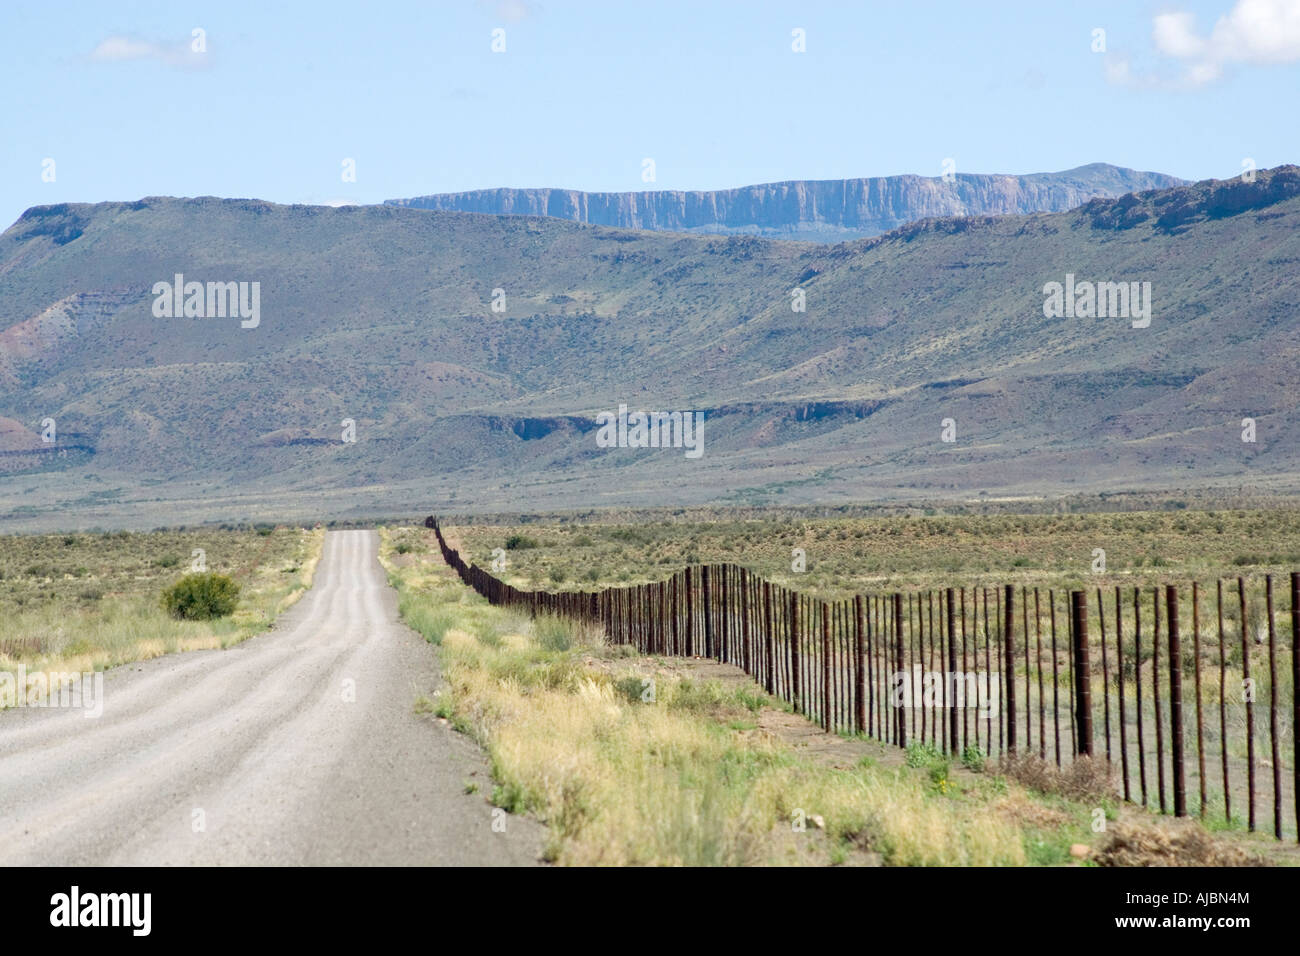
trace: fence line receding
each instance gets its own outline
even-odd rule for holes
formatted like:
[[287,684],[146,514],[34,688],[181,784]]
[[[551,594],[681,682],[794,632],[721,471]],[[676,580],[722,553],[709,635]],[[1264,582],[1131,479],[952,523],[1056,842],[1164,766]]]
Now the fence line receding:
[[1290,573],[1289,627],[1282,627],[1271,574],[1261,582],[1240,577],[1218,580],[1209,595],[1198,584],[1058,591],[1014,585],[863,594],[831,601],[791,590],[732,563],[687,567],[663,581],[591,591],[520,590],[464,559],[446,541],[436,518],[428,518],[445,559],[464,582],[492,603],[601,625],[612,643],[631,645],[644,654],[703,657],[735,665],[829,733],[861,734],[898,747],[921,741],[958,758],[973,747],[992,760],[1031,754],[1063,768],[1081,756],[1108,762],[1124,799],[1178,815],[1241,817],[1252,831],[1265,824],[1279,840],[1300,833],[1300,764],[1296,761],[1295,731],[1300,719],[1294,688],[1300,679],[1300,572]]

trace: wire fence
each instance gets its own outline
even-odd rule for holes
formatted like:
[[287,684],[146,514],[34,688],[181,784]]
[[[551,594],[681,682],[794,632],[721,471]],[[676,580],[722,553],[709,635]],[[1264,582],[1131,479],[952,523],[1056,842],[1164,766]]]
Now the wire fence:
[[863,735],[903,747],[918,741],[958,757],[1036,756],[1063,769],[1082,756],[1108,762],[1123,799],[1178,815],[1220,816],[1284,839],[1300,835],[1300,766],[1296,761],[1295,729],[1300,720],[1294,689],[1300,678],[1300,572],[1291,573],[1287,607],[1279,609],[1272,575],[1217,580],[1208,593],[1198,583],[1066,591],[1005,585],[857,595],[843,600],[825,600],[784,587],[733,563],[691,566],[659,582],[589,591],[520,590],[464,559],[447,543],[436,517],[429,517],[445,562],[490,603],[599,624],[613,643],[628,644],[644,654],[703,657],[738,666],[765,688],[829,732]]

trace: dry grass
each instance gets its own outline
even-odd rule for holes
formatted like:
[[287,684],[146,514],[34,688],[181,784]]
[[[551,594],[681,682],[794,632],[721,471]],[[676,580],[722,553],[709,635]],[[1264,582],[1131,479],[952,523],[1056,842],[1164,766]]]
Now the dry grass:
[[438,711],[481,742],[491,756],[498,805],[535,814],[551,828],[550,858],[562,864],[750,865],[872,861],[903,865],[996,865],[1025,863],[1022,835],[1013,822],[980,815],[969,797],[937,794],[925,775],[905,768],[830,768],[802,758],[783,741],[733,728],[765,703],[755,688],[726,690],[721,684],[646,669],[646,660],[625,661],[621,648],[603,648],[596,632],[549,621],[532,622],[488,605],[459,585],[445,568],[389,562],[390,574],[421,580],[420,594],[406,588],[409,606],[424,602],[424,613],[455,616],[440,638],[447,687]]
[[[381,555],[403,597],[404,617],[439,621],[448,687],[434,709],[481,742],[491,755],[498,805],[535,814],[551,826],[551,859],[568,864],[704,864],[1089,865],[1118,816],[1143,813],[1121,806],[1105,761],[1080,761],[1062,770],[1028,755],[987,774],[951,768],[949,757],[890,759],[866,753],[825,762],[801,746],[798,735],[755,731],[781,706],[748,681],[723,683],[654,657],[628,656],[628,648],[603,646],[600,633],[549,620],[532,622],[514,612],[490,606],[458,582],[431,548],[421,546],[422,529],[386,531]],[[1170,837],[1169,855],[1232,865],[1234,841],[1200,831],[1197,835]],[[409,546],[401,556],[391,553],[394,540]],[[645,688],[653,681],[653,703],[645,702]],[[1100,810],[1107,825],[1098,832]]]
[[783,832],[793,832],[793,821],[820,817],[831,841],[879,853],[886,862],[901,864],[993,864],[1022,862],[1018,834],[1008,826],[972,823],[956,805],[931,798],[919,778],[895,771],[833,771],[804,764],[780,741],[748,739],[723,724],[745,710],[716,687],[683,680],[656,680],[653,703],[639,702],[643,679],[632,674],[632,694],[620,678],[580,664],[568,650],[553,657],[528,632],[508,635],[494,648],[460,629],[448,631],[443,643],[452,706],[489,750],[502,799],[512,810],[533,810],[553,828],[555,860],[575,864],[743,865],[786,862]]
[[[0,584],[0,671],[14,672],[21,664],[29,671],[87,672],[180,651],[224,648],[263,631],[310,587],[322,548],[325,532],[282,529],[266,536],[253,531],[55,536],[5,539],[23,552],[20,558],[11,553],[6,564],[39,566],[46,573],[39,579],[21,572]],[[157,603],[162,588],[180,576],[189,564],[189,545],[206,548],[210,567],[241,574],[242,594],[232,617],[209,621],[173,620]]]
[[1035,755],[1011,754],[999,760],[1000,771],[1007,777],[1035,791],[1064,797],[1068,799],[1098,804],[1115,802],[1116,778],[1112,768],[1104,760],[1081,756],[1059,768]]
[[1108,839],[1093,856],[1097,865],[1115,867],[1221,866],[1265,866],[1263,859],[1231,843],[1213,836],[1190,820],[1178,825],[1139,824],[1135,825],[1116,824],[1110,828]]

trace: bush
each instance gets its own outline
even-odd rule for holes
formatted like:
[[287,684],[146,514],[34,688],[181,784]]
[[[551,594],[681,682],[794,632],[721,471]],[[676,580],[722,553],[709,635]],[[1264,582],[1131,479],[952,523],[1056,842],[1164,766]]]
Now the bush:
[[455,626],[456,618],[450,610],[439,607],[432,607],[406,593],[399,599],[399,611],[404,621],[430,643],[440,645],[447,631]]
[[944,761],[943,755],[935,744],[927,741],[913,741],[907,745],[905,753],[905,762],[907,766],[915,768],[929,767]]
[[653,687],[653,681],[636,675],[629,675],[615,681],[613,686],[616,694],[621,698],[630,703],[653,702],[652,689],[648,695],[646,691]]
[[987,754],[978,745],[968,745],[963,751],[961,757],[961,762],[964,767],[974,772],[982,772],[985,768],[987,760]]
[[533,624],[533,635],[538,645],[547,650],[554,651],[567,651],[573,646],[574,640],[573,629],[567,622],[550,615],[545,615],[537,617]]
[[195,620],[206,620],[228,616],[233,613],[238,602],[239,586],[228,576],[216,573],[189,574],[163,592],[161,602],[163,609],[176,618]]
[[536,540],[520,534],[513,534],[506,538],[505,547],[508,550],[516,550],[534,548],[540,546]]

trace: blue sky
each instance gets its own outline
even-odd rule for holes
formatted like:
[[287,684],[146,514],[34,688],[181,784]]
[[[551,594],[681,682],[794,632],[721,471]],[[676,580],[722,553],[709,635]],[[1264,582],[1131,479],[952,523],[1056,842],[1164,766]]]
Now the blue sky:
[[[499,186],[560,186],[592,190],[724,188],[766,181],[940,172],[950,156],[959,172],[1034,173],[1101,161],[1193,178],[1231,176],[1248,156],[1261,168],[1300,160],[1300,124],[1293,113],[1300,82],[1300,0],[1197,0],[1098,2],[750,2],[454,0],[415,3],[59,2],[6,0],[0,10],[0,220],[6,226],[31,204],[131,199],[147,195],[255,197],[281,202],[377,202],[386,198]],[[495,28],[505,29],[505,53],[490,49]],[[342,162],[355,159],[356,182],[342,181]],[[794,29],[805,30],[806,53],[792,51]],[[643,159],[655,160],[655,182],[642,182]],[[1105,52],[1092,51],[1096,28],[1105,29]],[[205,52],[191,52],[195,28],[203,30]],[[41,179],[46,159],[54,159],[54,182]]]

